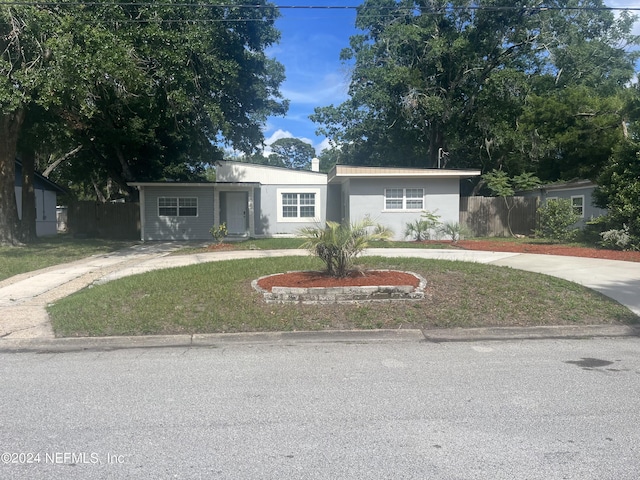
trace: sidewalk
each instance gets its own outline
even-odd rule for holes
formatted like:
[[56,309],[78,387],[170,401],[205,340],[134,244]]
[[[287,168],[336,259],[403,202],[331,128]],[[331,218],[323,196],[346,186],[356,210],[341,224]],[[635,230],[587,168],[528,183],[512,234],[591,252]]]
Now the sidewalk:
[[[82,342],[93,345],[101,339],[55,339],[46,311],[46,305],[90,285],[102,283],[147,271],[206,262],[266,257],[299,256],[309,255],[306,250],[268,250],[226,251],[190,255],[168,256],[172,251],[184,245],[179,243],[141,244],[112,254],[94,256],[82,260],[12,277],[0,283],[0,348],[26,346],[35,346],[38,342],[51,348],[54,343],[77,345]],[[468,261],[503,266],[551,275],[584,285],[616,300],[640,316],[640,263],[584,258],[482,251],[397,249],[368,249],[365,254],[392,257],[408,257]],[[610,327],[606,329],[569,329],[562,335],[575,336],[605,335],[609,336],[637,334],[637,329],[626,327]],[[510,333],[507,328],[502,333],[485,329],[477,332],[469,331],[468,336],[473,339],[497,338]],[[442,341],[460,339],[460,332],[424,334],[416,337]],[[530,338],[539,338],[544,335],[555,336],[559,330],[549,330],[545,335],[539,328],[531,331]],[[187,338],[175,338],[174,342],[193,344],[194,335]],[[150,345],[172,343],[171,341],[149,338]],[[135,346],[143,346],[143,338],[127,340]],[[105,343],[117,344],[123,341],[103,339]],[[527,337],[527,333],[520,331],[517,338]],[[213,336],[211,341],[221,342],[220,336]]]

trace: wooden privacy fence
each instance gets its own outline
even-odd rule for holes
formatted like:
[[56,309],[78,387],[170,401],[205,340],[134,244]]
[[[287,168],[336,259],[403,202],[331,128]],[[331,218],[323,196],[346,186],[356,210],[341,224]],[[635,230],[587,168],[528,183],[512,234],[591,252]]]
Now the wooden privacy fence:
[[67,222],[68,230],[72,235],[116,239],[140,239],[140,226],[139,203],[101,203],[89,201],[80,201],[69,204]]
[[530,235],[537,226],[537,217],[538,199],[534,197],[460,197],[460,224],[465,225],[472,231],[475,236],[486,237],[499,236],[510,236],[508,225],[508,218],[510,217],[511,228],[514,234]]

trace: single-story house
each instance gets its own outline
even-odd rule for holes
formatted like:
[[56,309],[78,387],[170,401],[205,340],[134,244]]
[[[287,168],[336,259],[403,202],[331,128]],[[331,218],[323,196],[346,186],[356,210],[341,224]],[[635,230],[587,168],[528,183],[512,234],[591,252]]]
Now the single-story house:
[[589,180],[572,180],[574,181],[543,185],[531,190],[518,192],[515,194],[527,197],[537,197],[541,205],[548,200],[567,199],[571,201],[575,211],[582,217],[576,226],[584,227],[586,222],[598,216],[605,215],[607,211],[593,205],[593,192],[597,185]]
[[[36,172],[34,176],[34,184],[36,207],[36,232],[37,236],[51,236],[57,234],[57,217],[56,213],[57,197],[58,193],[65,193],[64,189],[40,174]],[[19,218],[22,218],[22,163],[16,159],[15,174],[15,192]]]
[[271,237],[295,234],[302,226],[324,225],[325,221],[354,222],[367,217],[392,229],[396,239],[402,239],[406,223],[418,219],[423,211],[428,210],[440,215],[442,222],[459,222],[460,179],[480,175],[478,170],[463,170],[369,167],[337,165],[327,174],[318,172],[318,161],[314,159],[311,172],[277,167],[228,161],[220,162],[216,169],[216,181],[196,183],[172,182],[131,182],[140,192],[141,239],[145,241],[164,240],[210,240],[209,228],[225,223],[230,236],[245,237]]

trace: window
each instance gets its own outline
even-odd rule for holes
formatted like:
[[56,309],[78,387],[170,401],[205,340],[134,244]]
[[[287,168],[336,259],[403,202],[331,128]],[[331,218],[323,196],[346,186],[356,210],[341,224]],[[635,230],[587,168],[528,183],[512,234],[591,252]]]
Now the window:
[[316,220],[319,213],[319,205],[320,189],[314,189],[305,190],[295,189],[278,189],[278,198],[277,202],[278,214],[278,221],[283,222],[312,222]]
[[385,190],[385,210],[422,210],[424,207],[424,188],[409,188],[405,189],[401,188],[390,188]]
[[158,215],[161,216],[195,217],[198,215],[198,199],[195,197],[158,197]]
[[282,218],[315,218],[315,193],[282,193]]
[[580,217],[584,217],[584,196],[572,196],[571,199],[571,203],[576,214],[580,215]]

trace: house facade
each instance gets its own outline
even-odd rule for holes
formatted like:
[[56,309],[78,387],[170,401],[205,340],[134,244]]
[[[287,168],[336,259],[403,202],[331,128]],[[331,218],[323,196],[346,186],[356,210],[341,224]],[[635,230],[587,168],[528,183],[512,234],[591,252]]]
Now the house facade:
[[549,200],[565,199],[570,200],[574,208],[575,212],[579,214],[581,218],[576,225],[581,228],[585,226],[586,222],[594,218],[602,215],[606,215],[607,211],[593,205],[593,192],[598,185],[588,180],[573,180],[575,181],[544,185],[528,191],[517,192],[518,195],[529,197],[535,197],[539,199],[540,205]]
[[323,225],[328,220],[354,222],[367,217],[392,229],[397,240],[402,239],[406,223],[417,219],[423,211],[428,210],[440,215],[442,221],[458,222],[459,216],[459,179],[480,175],[478,170],[459,170],[359,167],[336,165],[329,174],[318,173],[318,162],[314,160],[311,172],[236,162],[220,162],[216,170],[216,182],[202,183],[155,182],[147,183],[130,183],[140,191],[141,240],[145,241],[164,240],[210,240],[209,228],[225,223],[231,237],[271,237],[295,235],[299,229],[306,226]]
[[[56,235],[58,230],[57,225],[57,214],[56,210],[57,200],[57,194],[65,193],[64,189],[40,174],[36,172],[34,176],[34,185],[36,209],[36,233],[38,237]],[[16,160],[15,173],[15,193],[19,218],[22,218],[22,163]]]

